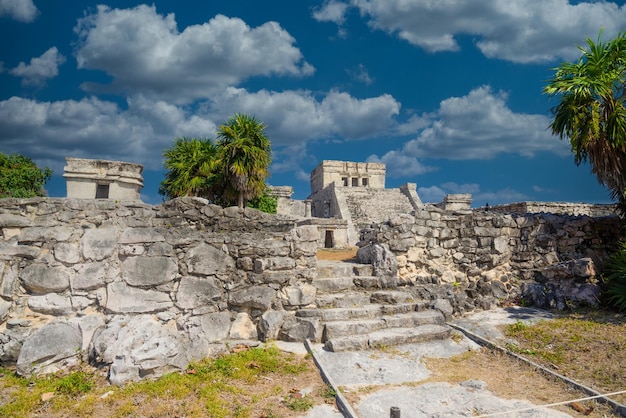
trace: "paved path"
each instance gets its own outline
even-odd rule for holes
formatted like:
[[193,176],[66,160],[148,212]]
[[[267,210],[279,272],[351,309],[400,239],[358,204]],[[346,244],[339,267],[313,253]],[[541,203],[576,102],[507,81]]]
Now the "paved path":
[[[359,403],[349,405],[360,418],[373,418],[390,417],[390,407],[399,407],[402,418],[425,417],[472,417],[478,415],[528,408],[534,406],[525,400],[508,400],[496,397],[482,381],[472,380],[458,384],[440,383],[419,384],[431,374],[419,360],[423,357],[449,357],[479,346],[465,337],[441,341],[397,346],[387,352],[383,351],[327,352],[320,343],[312,346],[315,356],[337,386],[341,386],[344,393],[361,389],[365,386],[377,386],[376,390],[361,397]],[[496,341],[504,338],[497,326],[518,321],[531,322],[552,317],[548,312],[526,308],[507,308],[481,312],[452,321],[485,338]],[[499,416],[507,417],[552,418],[569,417],[570,415],[550,409],[537,409]],[[304,418],[339,418],[343,416],[336,408],[326,405],[312,409]]]

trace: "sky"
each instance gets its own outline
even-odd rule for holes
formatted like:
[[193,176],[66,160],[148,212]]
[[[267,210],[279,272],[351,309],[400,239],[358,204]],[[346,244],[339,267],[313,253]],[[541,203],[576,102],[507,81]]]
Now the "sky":
[[524,201],[610,202],[609,192],[597,182],[588,165],[575,166],[568,139],[562,140],[550,134],[551,110],[559,101],[541,93],[559,63],[577,60],[587,37],[596,40],[603,29],[605,41],[626,30],[626,8],[623,1],[513,0],[190,0],[149,2],[106,0],[0,0],[0,152],[22,154],[55,171],[46,188],[50,197],[66,196],[63,168],[67,157],[128,161],[144,164],[143,201],[154,204],[163,201],[157,190],[164,177],[163,152],[179,137],[214,139],[218,127],[236,113],[249,113],[263,122],[272,145],[271,186],[293,185],[295,200],[310,195],[309,174],[323,160],[382,162],[387,164],[387,188],[415,182],[423,202],[438,203],[449,193],[472,193],[474,207]]

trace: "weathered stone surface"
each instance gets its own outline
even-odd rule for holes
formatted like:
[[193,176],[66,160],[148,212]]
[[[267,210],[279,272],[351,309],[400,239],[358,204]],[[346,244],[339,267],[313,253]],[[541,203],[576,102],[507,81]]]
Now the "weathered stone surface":
[[234,321],[232,322],[229,334],[229,339],[257,340],[258,336],[256,327],[247,313],[243,312],[237,314]]
[[52,373],[60,370],[64,370],[80,362],[80,350],[82,346],[82,339],[79,331],[76,327],[64,322],[54,322],[43,326],[37,330],[27,338],[22,347],[17,362],[17,373],[23,376],[28,376],[32,374],[41,374]]
[[68,226],[60,226],[56,227],[33,227],[23,228],[20,232],[18,239],[19,242],[54,241],[65,241],[70,238],[73,232],[72,228]]
[[211,275],[227,273],[235,269],[235,263],[233,259],[222,251],[219,250],[207,244],[203,243],[195,247],[188,251],[186,259],[188,271],[191,273],[203,275]]
[[8,316],[10,309],[12,305],[10,302],[4,300],[4,299],[0,298],[0,324],[4,323]]
[[315,286],[310,285],[306,283],[297,283],[296,285],[284,287],[281,291],[280,296],[283,301],[283,304],[289,306],[305,306],[314,302],[317,290]]
[[194,277],[188,276],[181,279],[176,296],[176,305],[181,309],[194,309],[202,306],[214,304],[217,302],[222,301],[224,292],[218,281],[212,278],[206,277]]
[[47,293],[49,294],[38,296],[31,296],[28,300],[28,306],[32,311],[44,314],[57,316],[68,315],[72,312],[72,306],[70,298],[66,296],[62,296],[56,293]]
[[89,229],[85,231],[81,241],[82,252],[85,259],[91,260],[100,261],[112,256],[116,248],[118,231],[116,228],[100,228],[96,229]]
[[70,280],[71,288],[75,291],[84,291],[97,289],[106,285],[107,271],[107,264],[103,262],[96,262],[94,263],[85,263],[78,266],[75,275]]
[[31,225],[31,221],[26,217],[23,216],[4,213],[0,213],[0,228],[4,228],[19,227],[19,228],[28,227]]
[[113,282],[107,286],[107,296],[106,309],[113,312],[120,313],[145,313],[162,311],[171,308],[173,304],[169,296],[165,293],[154,290],[145,290],[131,287],[122,282]]
[[[131,319],[125,324],[115,323],[108,332],[95,333],[93,345],[96,357],[105,360],[113,359],[110,365],[109,381],[114,385],[118,385],[139,380],[146,377],[159,377],[164,374],[185,369],[188,363],[186,348],[187,340],[175,330],[162,325],[149,316],[141,315]],[[111,337],[116,337],[113,341]]]
[[128,228],[123,231],[120,237],[119,242],[122,244],[129,244],[146,243],[161,242],[166,240],[156,229],[152,228]]
[[122,276],[129,285],[142,287],[155,286],[173,281],[176,277],[178,273],[178,266],[176,261],[170,257],[161,257],[163,256],[151,257],[140,256],[136,257],[128,257],[122,264]]
[[67,322],[70,324],[77,327],[82,337],[82,345],[81,352],[83,361],[88,361],[91,341],[96,331],[104,327],[106,323],[104,315],[89,315],[85,316],[81,316],[72,318]]
[[276,295],[276,291],[271,288],[263,286],[257,286],[230,292],[229,297],[229,303],[235,306],[249,307],[255,309],[268,310],[271,304],[271,303]]
[[279,333],[283,324],[285,315],[286,315],[284,311],[275,311],[271,310],[264,313],[259,323],[259,335],[263,341],[272,340],[278,339]]
[[36,247],[24,245],[17,245],[17,242],[13,245],[2,241],[0,241],[0,258],[21,257],[29,259],[33,259],[37,258],[41,251],[41,249]]
[[71,271],[67,268],[63,266],[49,267],[42,264],[32,264],[23,269],[21,276],[22,282],[25,289],[35,294],[56,293],[60,293],[66,290],[69,286]]
[[200,317],[200,325],[205,339],[209,342],[214,342],[223,340],[228,338],[231,325],[231,320],[230,313],[226,312],[220,312],[216,313],[212,313],[206,314]]
[[18,280],[17,266],[12,265],[7,262],[0,261],[0,296],[4,297],[9,299],[12,298],[15,291],[15,287]]
[[80,250],[78,244],[72,243],[60,242],[55,245],[54,250],[54,254],[56,259],[61,262],[69,264],[74,264],[80,262]]

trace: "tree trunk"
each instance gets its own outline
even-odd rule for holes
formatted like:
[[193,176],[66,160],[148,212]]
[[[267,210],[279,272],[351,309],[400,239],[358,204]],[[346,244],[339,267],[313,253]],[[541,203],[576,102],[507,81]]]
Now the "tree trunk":
[[244,193],[241,191],[240,190],[238,197],[238,207],[241,209],[245,208],[244,207]]

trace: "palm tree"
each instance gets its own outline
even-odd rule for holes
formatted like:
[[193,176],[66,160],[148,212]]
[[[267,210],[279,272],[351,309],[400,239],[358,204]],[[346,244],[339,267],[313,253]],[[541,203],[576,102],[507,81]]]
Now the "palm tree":
[[210,139],[199,139],[177,138],[173,146],[163,152],[167,171],[166,176],[159,188],[159,193],[169,198],[184,196],[201,196],[213,201],[220,195],[219,186],[220,182],[217,176],[220,172],[215,168],[219,162],[217,146]]
[[626,108],[624,102],[625,98],[626,68],[626,33],[621,33],[614,39],[605,43],[601,42],[602,30],[596,43],[587,38],[588,49],[579,46],[583,56],[575,63],[565,62],[555,69],[555,75],[544,89],[544,93],[551,96],[560,95],[560,102],[553,110],[554,119],[550,126],[553,134],[569,138],[576,165],[588,160],[594,173],[601,184],[609,188],[613,199],[617,199],[623,212],[626,210]]
[[246,114],[236,114],[219,127],[217,137],[221,156],[220,161],[226,183],[224,198],[228,200],[237,200],[238,207],[243,208],[247,201],[263,194],[266,188],[265,180],[269,175],[269,167],[271,159],[270,141],[264,132],[265,128],[264,124],[254,117]]

